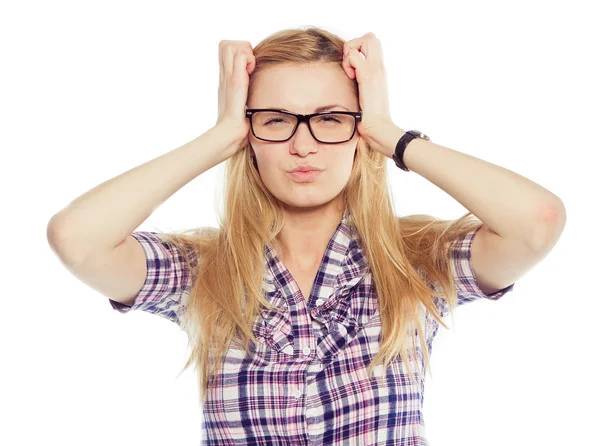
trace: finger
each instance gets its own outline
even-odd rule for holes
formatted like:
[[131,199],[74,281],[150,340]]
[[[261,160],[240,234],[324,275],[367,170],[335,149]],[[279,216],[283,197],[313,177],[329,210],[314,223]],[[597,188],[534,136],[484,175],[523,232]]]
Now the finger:
[[231,78],[234,72],[233,67],[234,59],[236,51],[236,48],[230,45],[229,45],[224,48],[223,61],[225,70],[225,75],[227,79]]
[[352,79],[351,74],[352,67],[349,58],[348,58],[346,53],[344,53],[343,59],[341,64],[344,71],[348,76],[351,80]]
[[380,63],[382,62],[382,53],[380,41],[377,38],[374,33],[370,32],[361,37],[356,38],[344,43],[344,54],[346,55],[353,47],[363,54],[368,59],[369,57],[372,61]]
[[346,59],[348,66],[348,70],[350,74],[350,79],[354,79],[356,76],[356,71],[359,70],[363,73],[366,73],[366,66],[367,62],[359,52],[355,49],[351,49],[347,55]]
[[246,68],[248,72],[248,74],[251,74],[254,70],[256,66],[256,57],[253,55],[252,50],[246,52],[247,56],[247,64]]
[[373,32],[369,32],[364,35],[360,37],[351,40],[345,43],[344,47],[346,54],[350,48],[355,48],[367,56],[369,55],[369,44],[368,44],[370,40],[378,40]]
[[253,49],[251,43],[247,41],[243,41],[244,44],[242,48],[243,52],[246,56],[246,67],[245,67],[248,74],[251,74],[254,69],[256,65],[256,58],[253,53]]
[[354,79],[354,68],[348,55],[344,55],[344,57],[342,61],[342,67],[344,71],[350,79]]
[[[345,72],[346,72],[350,79],[354,79],[355,75],[354,71],[360,61],[357,59],[351,59],[351,54],[359,54],[357,48],[348,47],[344,55],[342,62],[342,66]],[[362,60],[362,55],[361,58]]]
[[234,54],[233,65],[233,69],[232,84],[234,88],[237,88],[243,83],[245,76],[241,70],[246,68],[245,63],[246,59],[246,55],[242,52],[237,52]]

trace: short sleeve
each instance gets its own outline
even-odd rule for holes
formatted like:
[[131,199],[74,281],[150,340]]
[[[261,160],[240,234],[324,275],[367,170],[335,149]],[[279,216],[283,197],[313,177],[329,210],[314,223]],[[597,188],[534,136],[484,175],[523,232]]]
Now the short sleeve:
[[[483,226],[481,226],[465,234],[452,242],[449,261],[455,286],[457,291],[458,305],[463,305],[467,303],[481,299],[494,300],[498,300],[507,293],[513,290],[515,283],[512,284],[494,293],[489,295],[483,292],[477,284],[471,257],[472,249],[472,244],[476,234]],[[448,306],[443,299],[442,308],[437,308],[442,311],[442,316],[448,315]]]
[[450,262],[457,291],[459,301],[459,305],[479,299],[498,300],[508,292],[513,290],[514,283],[501,290],[489,295],[485,294],[478,286],[476,280],[471,258],[472,244],[476,234],[482,227],[482,225],[456,240],[451,251]]
[[[133,305],[129,306],[109,299],[112,308],[121,313],[126,313],[133,310],[139,310],[158,315],[172,321],[181,327],[181,316],[187,302],[192,285],[191,280],[190,267],[178,248],[164,242],[155,232],[145,231],[138,231],[131,234],[141,245],[146,255],[147,274],[143,286],[134,298]],[[194,261],[196,257],[192,254],[189,261]]]

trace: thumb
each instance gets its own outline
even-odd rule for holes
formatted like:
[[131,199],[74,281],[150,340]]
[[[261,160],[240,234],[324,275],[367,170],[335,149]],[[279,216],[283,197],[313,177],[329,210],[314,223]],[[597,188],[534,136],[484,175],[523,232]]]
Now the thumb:
[[347,54],[345,68],[351,80],[357,78],[357,74],[356,71],[361,69],[365,61],[359,52],[356,48],[351,48]]

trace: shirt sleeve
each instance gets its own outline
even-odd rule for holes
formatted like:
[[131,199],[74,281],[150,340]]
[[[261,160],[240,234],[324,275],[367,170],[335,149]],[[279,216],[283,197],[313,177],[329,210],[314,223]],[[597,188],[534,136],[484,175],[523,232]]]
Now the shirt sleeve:
[[[141,245],[146,255],[147,274],[144,284],[134,299],[132,307],[108,298],[112,308],[121,313],[127,313],[133,310],[139,310],[158,315],[172,321],[181,327],[181,317],[188,299],[192,285],[190,268],[182,254],[178,248],[164,242],[155,232],[147,231],[138,231],[131,234]],[[190,253],[190,261],[195,260],[195,255]]]
[[[482,299],[493,300],[498,300],[507,293],[513,290],[515,283],[512,284],[494,293],[488,295],[481,290],[477,284],[471,257],[472,251],[472,244],[475,236],[482,227],[481,225],[458,239],[452,242],[449,261],[455,286],[457,291],[458,305],[463,305],[470,302]],[[438,304],[438,308],[442,313],[442,317],[449,313],[449,309],[446,300],[442,299]]]

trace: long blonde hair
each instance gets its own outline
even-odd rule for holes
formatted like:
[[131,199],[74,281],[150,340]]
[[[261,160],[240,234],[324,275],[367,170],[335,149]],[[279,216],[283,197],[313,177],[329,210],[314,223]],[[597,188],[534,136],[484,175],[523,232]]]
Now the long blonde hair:
[[[266,187],[250,157],[252,148],[248,145],[226,161],[224,200],[225,215],[218,215],[220,229],[206,227],[159,235],[163,240],[179,248],[191,267],[193,284],[183,318],[191,352],[182,372],[194,363],[197,371],[201,403],[205,400],[208,388],[232,343],[237,342],[248,352],[249,339],[256,343],[251,327],[261,311],[261,305],[274,310],[263,293],[265,243],[274,242],[284,223],[282,211],[277,200]],[[458,300],[449,264],[450,242],[483,224],[470,212],[455,220],[440,220],[427,215],[396,217],[390,197],[387,178],[387,157],[372,149],[359,137],[354,163],[348,183],[342,192],[345,205],[376,285],[382,325],[380,349],[367,369],[370,376],[376,364],[383,361],[385,369],[398,354],[407,365],[407,334],[417,331],[427,370],[431,368],[420,316],[421,304],[443,326],[447,329],[436,308],[430,283],[438,284],[452,314]],[[250,78],[248,98],[252,95],[253,86],[262,71],[282,63],[342,63],[344,40],[329,32],[315,27],[303,29],[286,29],[270,35],[253,49],[256,60],[256,67]],[[348,79],[358,97],[357,81]],[[414,336],[410,336],[412,340],[412,351],[416,352]]]

